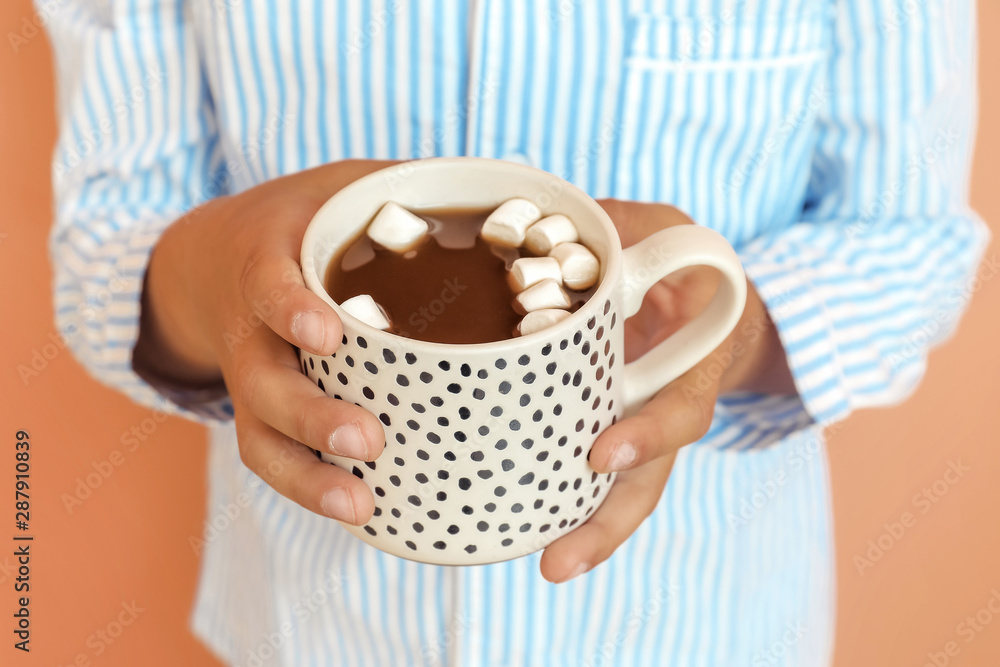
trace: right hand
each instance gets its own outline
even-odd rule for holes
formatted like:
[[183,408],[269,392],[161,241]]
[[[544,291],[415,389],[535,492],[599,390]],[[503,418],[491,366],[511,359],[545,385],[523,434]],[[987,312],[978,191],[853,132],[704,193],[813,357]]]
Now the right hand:
[[233,402],[240,456],[245,465],[280,493],[315,513],[360,526],[371,518],[375,501],[366,484],[349,472],[319,460],[313,449],[365,461],[374,460],[384,449],[384,430],[376,417],[354,404],[330,398],[301,372],[294,345],[319,355],[331,355],[341,343],[342,325],[334,311],[304,285],[298,260],[303,233],[317,209],[335,192],[364,175],[393,163],[381,161],[342,161],[270,181],[237,195],[220,197],[182,217],[164,232],[152,253],[145,280],[140,334],[134,353],[135,368],[174,382],[194,386],[224,382]]

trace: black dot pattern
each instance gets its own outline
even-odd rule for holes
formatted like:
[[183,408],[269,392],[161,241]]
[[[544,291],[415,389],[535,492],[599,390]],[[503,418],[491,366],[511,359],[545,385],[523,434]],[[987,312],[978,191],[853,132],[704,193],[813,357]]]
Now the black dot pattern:
[[321,459],[350,471],[375,491],[375,513],[366,526],[348,529],[378,547],[401,556],[452,564],[496,562],[534,552],[586,520],[602,504],[614,474],[595,474],[588,464],[587,456],[596,435],[619,419],[622,405],[622,333],[615,301],[585,304],[590,316],[576,328],[529,346],[513,340],[509,351],[500,355],[477,346],[456,346],[432,353],[406,351],[406,341],[376,332],[346,330],[339,351],[324,358],[299,350],[301,370],[330,396],[360,405],[378,417],[386,433],[386,448],[376,462],[364,463],[320,452]]

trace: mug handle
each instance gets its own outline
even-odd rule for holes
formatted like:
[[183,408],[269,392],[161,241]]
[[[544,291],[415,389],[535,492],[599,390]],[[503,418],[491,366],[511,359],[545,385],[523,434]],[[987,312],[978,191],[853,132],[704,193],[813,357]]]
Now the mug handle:
[[678,269],[698,265],[710,266],[720,270],[722,278],[714,297],[702,313],[637,359],[626,365],[624,371],[624,411],[626,416],[635,412],[657,392],[706,357],[723,342],[739,321],[745,305],[747,288],[745,274],[737,254],[721,234],[709,228],[686,224],[664,229],[623,250],[622,283],[624,316],[629,318],[638,312],[647,291],[660,280]]

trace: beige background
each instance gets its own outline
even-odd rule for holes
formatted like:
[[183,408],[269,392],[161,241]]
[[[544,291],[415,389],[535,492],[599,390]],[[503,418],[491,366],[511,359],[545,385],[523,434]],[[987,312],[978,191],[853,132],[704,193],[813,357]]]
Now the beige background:
[[[55,347],[46,241],[51,216],[48,161],[55,134],[50,56],[45,36],[38,33],[15,53],[6,36],[0,49],[0,310],[3,314],[0,355],[0,577],[0,663],[4,664],[152,666],[217,664],[187,631],[186,618],[194,591],[197,560],[187,538],[200,534],[204,495],[204,432],[180,419],[157,424],[148,411],[89,380],[68,352]],[[974,634],[959,634],[958,624],[984,607],[1000,584],[1000,280],[985,279],[956,337],[932,355],[930,370],[919,392],[901,407],[858,414],[836,430],[830,447],[836,511],[840,598],[836,667],[925,665],[928,652],[940,652],[953,640],[961,651],[947,663],[964,667],[1000,665],[1000,614]],[[981,2],[982,107],[972,203],[1000,234],[1000,124],[1000,85],[991,65],[1000,62],[1000,7],[995,0]],[[32,448],[32,654],[13,651],[10,630],[14,601],[11,548],[13,452],[16,429],[30,429]],[[69,514],[59,499],[118,448],[124,459],[82,505]],[[852,560],[868,552],[868,540],[887,540],[884,524],[897,522],[909,510],[917,521],[862,575]],[[922,515],[912,497],[942,478],[951,460],[971,469],[935,503]],[[0,5],[1,33],[20,32],[32,11],[28,0],[5,0]],[[96,634],[115,622],[124,604],[134,602],[143,610],[110,645]],[[134,452],[123,451],[122,434],[144,426],[151,432]],[[35,353],[45,368],[25,385],[18,376],[17,365],[30,365]],[[996,260],[996,243],[986,255]]]

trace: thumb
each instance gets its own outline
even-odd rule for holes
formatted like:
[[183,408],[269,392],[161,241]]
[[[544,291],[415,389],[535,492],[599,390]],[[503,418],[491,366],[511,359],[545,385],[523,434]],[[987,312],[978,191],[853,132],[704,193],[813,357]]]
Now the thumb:
[[628,247],[665,228],[687,224],[694,224],[690,217],[675,207],[658,203],[642,203],[611,199],[602,199],[597,202],[609,215],[617,228],[623,247]]
[[294,178],[298,187],[305,193],[325,200],[348,185],[361,178],[377,171],[402,162],[397,160],[371,160],[349,159],[318,166],[292,175],[285,178]]

